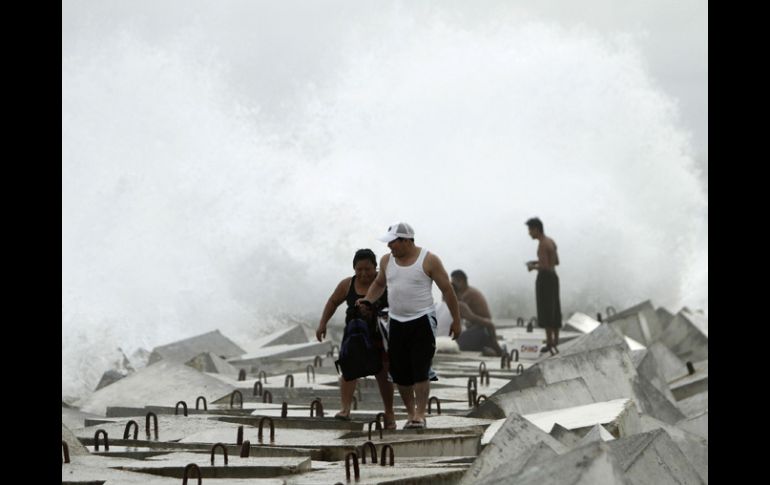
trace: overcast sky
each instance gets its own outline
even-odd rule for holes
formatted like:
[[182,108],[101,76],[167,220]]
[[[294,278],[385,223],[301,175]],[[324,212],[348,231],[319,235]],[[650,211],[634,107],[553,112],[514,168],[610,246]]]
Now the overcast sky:
[[535,0],[531,1],[477,0],[410,1],[406,2],[344,0],[315,1],[303,0],[260,1],[254,0],[64,0],[62,6],[63,52],[65,56],[126,29],[152,43],[189,35],[193,29],[201,43],[190,47],[209,49],[208,53],[220,57],[230,70],[232,85],[264,108],[277,104],[296,83],[323,77],[328,65],[337,63],[345,33],[352,28],[370,29],[373,35],[387,23],[377,21],[397,10],[408,10],[418,22],[426,15],[443,15],[448,20],[469,29],[491,22],[503,23],[526,18],[558,23],[567,28],[584,28],[612,36],[629,36],[642,53],[654,77],[679,106],[683,124],[691,131],[698,159],[708,158],[708,5],[706,0],[580,0]]

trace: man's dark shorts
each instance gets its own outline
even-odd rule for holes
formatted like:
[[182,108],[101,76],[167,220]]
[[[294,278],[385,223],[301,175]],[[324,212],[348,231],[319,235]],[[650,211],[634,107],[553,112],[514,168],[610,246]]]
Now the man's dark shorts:
[[428,381],[432,358],[435,353],[435,329],[437,324],[435,314],[431,313],[410,321],[402,322],[391,318],[389,326],[389,339],[388,350],[390,366],[390,373],[395,383],[402,386],[410,386],[418,382]]
[[562,327],[562,318],[559,293],[559,280],[557,274],[553,271],[539,270],[536,281],[536,296],[538,324],[540,327],[553,328],[558,328]]

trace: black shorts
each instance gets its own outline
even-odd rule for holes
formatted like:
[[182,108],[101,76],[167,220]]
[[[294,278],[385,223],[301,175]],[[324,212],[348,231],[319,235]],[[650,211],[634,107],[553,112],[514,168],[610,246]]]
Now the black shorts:
[[390,368],[390,373],[395,383],[402,386],[408,386],[428,380],[433,357],[436,348],[435,337],[435,330],[437,323],[435,315],[432,313],[404,323],[391,318],[389,325],[389,338],[388,349]]
[[559,280],[557,274],[553,271],[549,271],[539,270],[536,280],[536,297],[538,326],[548,328],[562,328],[562,318],[559,291]]

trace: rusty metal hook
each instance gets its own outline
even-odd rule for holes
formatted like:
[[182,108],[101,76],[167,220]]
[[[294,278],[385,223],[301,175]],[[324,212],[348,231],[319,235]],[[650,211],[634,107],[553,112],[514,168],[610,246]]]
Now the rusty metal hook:
[[360,471],[358,461],[358,457],[356,452],[349,452],[345,457],[346,478],[349,482],[350,478],[350,461],[352,457],[354,472],[354,476],[355,480],[360,480]]
[[537,316],[532,316],[527,325],[527,330],[525,330],[529,333],[533,332],[533,329],[536,324],[537,326],[538,321]]
[[126,440],[129,438],[130,429],[133,424],[134,436],[134,440],[138,440],[138,426],[137,422],[133,420],[129,420],[126,425],[124,432],[123,439]]
[[387,444],[382,447],[381,452],[381,457],[380,466],[386,466],[386,450],[390,451],[389,452],[389,459],[390,457],[389,464],[390,466],[394,466],[394,451],[392,445]]
[[183,407],[183,414],[184,416],[188,416],[188,410],[187,405],[185,401],[180,401],[176,403],[175,408],[175,415],[178,415],[179,406],[182,405]]
[[378,424],[378,428],[384,428],[386,420],[384,412],[380,412],[375,416],[375,420]]
[[234,402],[236,395],[239,397],[240,409],[243,409],[243,397],[242,393],[238,390],[234,390],[231,394],[230,403],[231,410],[234,406]]
[[269,422],[270,430],[270,441],[272,444],[275,440],[275,429],[273,420],[269,417],[262,417],[259,422],[258,435],[258,440],[262,443],[263,429],[264,423],[266,420]]
[[152,417],[154,428],[154,436],[157,441],[158,437],[158,420],[157,415],[153,412],[148,412],[146,415],[146,434],[149,439],[150,435],[150,420]]
[[371,458],[372,464],[377,464],[377,452],[376,447],[372,441],[367,441],[362,445],[361,450],[361,463],[366,465],[366,452],[368,448],[371,453]]
[[196,410],[198,410],[200,401],[202,400],[203,404],[203,410],[207,410],[207,402],[205,397],[201,395],[196,398]]
[[95,451],[99,451],[100,440],[98,436],[103,435],[104,439],[104,450],[109,452],[109,448],[108,435],[105,429],[98,429],[95,433],[94,439],[95,441]]
[[190,463],[185,467],[183,475],[183,480],[182,485],[187,485],[189,473],[193,470],[195,470],[197,477],[197,481],[198,485],[202,485],[202,478],[200,469],[196,463]]
[[314,415],[317,417],[324,417],[323,406],[321,402],[320,399],[314,399],[310,405],[310,417],[314,417]]
[[437,412],[438,415],[442,414],[441,413],[441,409],[439,397],[433,396],[429,398],[428,405],[428,413],[432,415],[432,404],[435,400]]
[[245,458],[249,457],[250,453],[250,442],[251,441],[247,440],[242,443],[240,454],[240,458]]
[[62,440],[63,456],[63,462],[61,463],[70,463],[70,458],[68,445],[66,441]]
[[224,461],[224,465],[228,465],[228,455],[227,450],[224,444],[220,442],[213,445],[211,451],[211,466],[214,466],[215,454],[215,452],[218,447],[222,449],[223,451]]
[[288,374],[285,378],[284,388],[285,387],[294,387],[294,377],[292,374]]
[[268,390],[265,390],[263,394],[263,403],[272,403],[273,401],[273,399],[272,392]]
[[481,384],[481,385],[485,385],[485,377],[486,379],[486,386],[489,386],[490,384],[490,376],[489,371],[485,370],[484,370],[480,378]]
[[379,431],[380,439],[383,439],[383,429],[381,425],[380,424],[379,420],[374,420],[376,421],[370,421],[368,424],[368,438],[371,442],[372,436],[372,425],[375,424],[375,428]]

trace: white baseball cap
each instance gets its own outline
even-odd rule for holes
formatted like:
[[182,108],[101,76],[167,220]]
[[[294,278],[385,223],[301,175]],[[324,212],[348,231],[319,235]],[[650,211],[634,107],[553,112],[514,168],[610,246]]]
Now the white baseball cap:
[[414,231],[412,227],[408,224],[404,222],[400,222],[390,226],[387,231],[385,235],[379,238],[380,241],[388,243],[398,238],[403,238],[414,239]]

